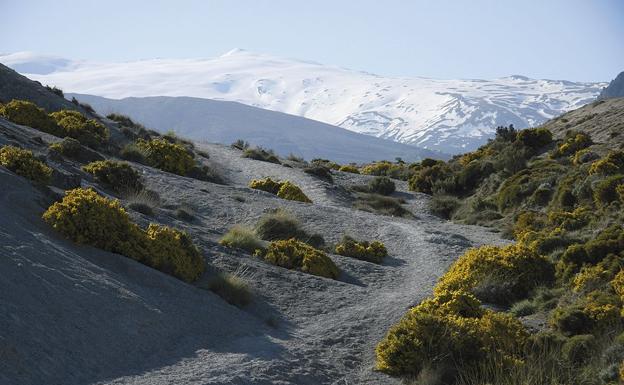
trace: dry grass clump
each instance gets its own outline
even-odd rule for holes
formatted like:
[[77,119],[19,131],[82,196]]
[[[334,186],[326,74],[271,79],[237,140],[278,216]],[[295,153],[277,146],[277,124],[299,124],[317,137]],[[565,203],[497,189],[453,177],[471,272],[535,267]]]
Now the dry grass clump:
[[221,272],[209,279],[207,284],[207,288],[212,291],[230,304],[241,308],[249,304],[252,300],[252,291],[248,283],[256,278],[250,272],[248,266],[242,267],[241,264],[234,273]]
[[264,249],[264,244],[253,229],[242,225],[234,225],[219,241],[219,243],[224,246],[244,250],[251,254],[255,253],[258,250]]

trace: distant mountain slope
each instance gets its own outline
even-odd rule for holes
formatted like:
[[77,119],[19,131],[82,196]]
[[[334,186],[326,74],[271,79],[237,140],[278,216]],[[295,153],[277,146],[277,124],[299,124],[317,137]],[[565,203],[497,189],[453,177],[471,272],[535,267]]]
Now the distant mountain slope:
[[446,155],[417,147],[352,132],[342,128],[300,117],[253,107],[234,102],[218,101],[187,97],[162,97],[128,98],[117,100],[87,95],[67,94],[93,106],[100,114],[119,113],[127,115],[147,126],[164,132],[170,130],[194,140],[229,144],[238,139],[244,139],[255,145],[259,145],[273,149],[285,157],[290,153],[302,156],[309,160],[313,158],[327,158],[341,163],[356,162],[364,162],[383,159],[393,160],[398,156],[407,161],[415,161],[426,157],[449,158]]
[[611,98],[624,97],[624,70],[613,80],[609,84],[606,88],[603,89],[598,98],[599,99],[606,99]]
[[153,96],[186,96],[233,101],[262,108],[301,116],[339,126],[356,132],[452,153],[464,152],[474,149],[493,136],[496,126],[512,124],[519,128],[534,126],[594,100],[607,83],[578,83],[554,80],[534,80],[519,75],[492,80],[441,80],[421,78],[392,78],[309,62],[281,58],[239,50],[234,50],[218,58],[197,60],[179,60],[159,59],[117,63],[95,63],[22,53],[0,56],[0,61],[46,84],[59,86],[68,91],[115,98]]

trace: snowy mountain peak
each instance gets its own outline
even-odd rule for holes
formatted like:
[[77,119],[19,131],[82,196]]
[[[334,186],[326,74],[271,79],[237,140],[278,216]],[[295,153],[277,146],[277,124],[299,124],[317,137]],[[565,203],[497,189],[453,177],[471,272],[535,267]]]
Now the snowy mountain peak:
[[66,91],[114,98],[152,96],[186,96],[233,101],[261,108],[297,115],[342,127],[353,131],[449,153],[470,151],[492,137],[496,126],[512,124],[518,128],[538,125],[546,120],[594,100],[606,83],[581,83],[553,80],[537,80],[518,75],[492,80],[445,80],[421,78],[393,78],[316,63],[283,58],[236,49],[216,58],[191,60],[168,59],[113,63],[76,62],[64,59],[14,54],[0,57],[1,62],[42,83],[61,87]]

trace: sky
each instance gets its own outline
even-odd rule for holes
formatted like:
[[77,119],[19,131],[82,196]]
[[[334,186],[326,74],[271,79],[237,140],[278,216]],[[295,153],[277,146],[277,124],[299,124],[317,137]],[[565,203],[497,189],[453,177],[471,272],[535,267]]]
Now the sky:
[[0,53],[30,51],[76,59],[107,61],[125,61],[154,58],[206,58],[218,56],[234,48],[312,61],[390,76],[409,77],[488,79],[516,74],[539,78],[579,81],[609,81],[624,69],[624,0],[374,0],[177,0],[173,1],[149,0],[0,0]]

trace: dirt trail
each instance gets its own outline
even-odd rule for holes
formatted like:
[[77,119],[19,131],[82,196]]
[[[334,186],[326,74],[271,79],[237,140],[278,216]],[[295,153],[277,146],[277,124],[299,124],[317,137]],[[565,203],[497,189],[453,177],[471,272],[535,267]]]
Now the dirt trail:
[[[151,220],[187,229],[201,248],[211,267],[232,271],[243,268],[254,292],[254,302],[243,310],[232,307],[207,290],[186,284],[123,257],[64,241],[40,220],[41,211],[50,202],[23,179],[0,169],[0,197],[3,213],[0,224],[0,336],[4,360],[0,360],[0,383],[23,384],[294,384],[392,384],[398,381],[373,371],[375,345],[408,308],[429,294],[436,279],[469,246],[499,242],[497,235],[484,228],[458,225],[437,219],[425,212],[427,196],[407,192],[405,183],[399,183],[399,195],[405,197],[415,219],[386,217],[352,209],[340,186],[366,182],[367,176],[335,172],[334,186],[292,168],[240,158],[240,152],[221,145],[199,145],[210,154],[210,162],[221,170],[229,185],[224,186],[183,178],[138,165],[147,186],[161,194],[163,202],[152,219],[131,213],[142,225]],[[229,227],[240,222],[254,224],[267,209],[283,207],[292,212],[310,232],[320,233],[329,244],[337,241],[346,233],[362,239],[379,239],[386,244],[390,255],[381,266],[332,254],[342,273],[339,280],[330,280],[272,266],[243,253],[225,249],[215,242]],[[268,176],[297,183],[315,203],[307,204],[282,200],[272,195],[246,188],[250,179]],[[192,207],[196,219],[189,223],[178,220],[172,212],[181,204]]]

